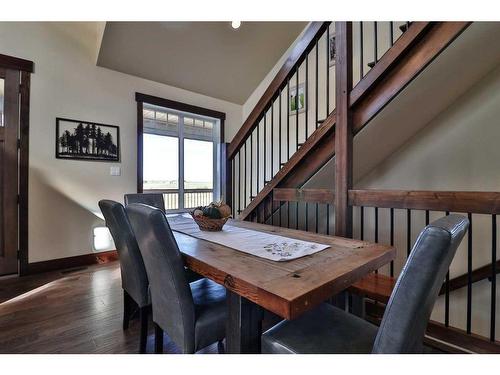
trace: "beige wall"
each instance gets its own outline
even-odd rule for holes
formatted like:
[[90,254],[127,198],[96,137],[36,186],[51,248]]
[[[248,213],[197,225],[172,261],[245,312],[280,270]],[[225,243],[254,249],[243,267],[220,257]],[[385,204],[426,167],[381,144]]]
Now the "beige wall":
[[[221,111],[227,113],[226,128],[226,140],[230,140],[241,123],[242,106],[98,67],[94,64],[103,24],[96,23],[5,23],[0,23],[0,52],[35,61],[35,72],[32,77],[30,120],[29,229],[29,261],[33,262],[90,253],[92,249],[92,226],[103,224],[97,215],[99,211],[97,205],[98,199],[109,198],[121,201],[124,193],[136,191],[136,106],[134,95],[136,91],[180,101]],[[121,176],[111,177],[109,168],[116,163],[60,160],[55,159],[55,120],[57,116],[119,125],[121,133]]]

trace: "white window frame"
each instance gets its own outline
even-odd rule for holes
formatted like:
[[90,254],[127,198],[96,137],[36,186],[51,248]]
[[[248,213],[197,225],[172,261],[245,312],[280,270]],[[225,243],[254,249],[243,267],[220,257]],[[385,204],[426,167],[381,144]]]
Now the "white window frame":
[[[192,209],[191,207],[184,207],[184,198],[185,190],[197,190],[195,189],[185,189],[184,184],[184,140],[187,139],[213,142],[213,185],[212,192],[214,201],[220,199],[221,193],[221,164],[220,145],[221,123],[220,119],[216,118],[173,109],[154,104],[143,102],[143,123],[151,120],[144,117],[144,110],[154,110],[158,109],[167,113],[167,124],[168,122],[168,114],[172,114],[178,116],[177,132],[167,130],[153,129],[143,126],[143,134],[152,134],[156,135],[174,137],[178,139],[178,160],[179,164],[178,185],[177,193],[178,197],[178,209],[168,209],[168,212],[186,212]],[[214,124],[211,137],[200,135],[198,136],[194,135],[184,136],[184,117],[193,118],[193,121],[200,120],[213,122]],[[159,189],[150,190],[143,187],[143,192],[150,192],[167,193],[172,191]]]

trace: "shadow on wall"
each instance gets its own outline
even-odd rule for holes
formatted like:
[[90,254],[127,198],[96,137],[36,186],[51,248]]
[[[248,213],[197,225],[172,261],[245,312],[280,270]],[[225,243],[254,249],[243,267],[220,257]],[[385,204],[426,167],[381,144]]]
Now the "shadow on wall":
[[104,221],[91,211],[78,203],[78,197],[72,197],[66,193],[61,191],[38,170],[33,168],[30,170],[29,183],[29,263],[73,256],[88,254],[93,252],[93,227],[104,225]]

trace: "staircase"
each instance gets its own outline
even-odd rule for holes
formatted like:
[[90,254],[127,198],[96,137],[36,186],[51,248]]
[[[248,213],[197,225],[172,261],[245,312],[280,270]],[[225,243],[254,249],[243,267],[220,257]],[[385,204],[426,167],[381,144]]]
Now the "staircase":
[[[336,93],[335,70],[339,68],[339,61],[329,62],[329,36],[334,35],[336,26],[343,23],[312,22],[282,67],[240,129],[227,149],[228,167],[230,180],[225,183],[233,188],[224,195],[231,198],[234,216],[244,220],[267,222],[279,206],[272,198],[273,188],[299,188],[335,155]],[[347,62],[352,72],[352,88],[348,98],[354,136],[360,131],[470,24],[465,22],[357,22],[352,29],[352,58]],[[299,110],[295,112],[296,87],[299,87]]]
[[[500,192],[428,191],[354,190],[352,186],[352,140],[378,114],[471,24],[467,22],[366,22],[348,23],[312,22],[227,149],[226,180],[226,196],[233,208],[233,215],[241,219],[311,231],[379,241],[379,234],[384,237],[382,241],[395,246],[395,217],[404,213],[405,245],[401,255],[405,258],[410,252],[415,234],[411,218],[420,213],[428,224],[432,212],[442,215],[452,212],[464,213],[469,217],[471,227],[465,243],[467,272],[452,278],[448,274],[440,292],[442,318],[429,321],[427,343],[444,351],[488,353],[500,352],[500,342],[496,340],[496,276],[500,271],[500,262],[497,258],[497,216],[500,212]],[[375,323],[379,322],[397,276],[397,268],[393,262],[386,267],[350,286],[349,293],[363,297],[362,303],[352,301],[349,308]],[[486,215],[491,218],[491,256],[488,264],[473,269],[473,222]],[[490,281],[489,333],[474,333],[473,313],[473,283]],[[303,189],[305,184],[335,156],[335,189]],[[457,328],[450,317],[461,314],[450,302],[450,293],[456,290],[466,295],[464,324]],[[337,53],[334,63],[329,57],[329,41],[335,34]],[[379,220],[385,220],[385,227],[379,228]],[[296,101],[297,86],[300,99]]]

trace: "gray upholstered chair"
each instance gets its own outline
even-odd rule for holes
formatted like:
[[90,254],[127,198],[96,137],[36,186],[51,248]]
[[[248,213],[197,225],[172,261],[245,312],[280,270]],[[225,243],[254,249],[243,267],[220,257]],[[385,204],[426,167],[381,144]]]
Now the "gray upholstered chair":
[[131,193],[124,195],[124,200],[125,206],[132,203],[140,203],[144,204],[160,209],[165,214],[165,205],[164,201],[163,194],[159,193]]
[[215,342],[221,342],[225,336],[226,312],[225,288],[205,278],[189,284],[184,271],[184,263],[173,234],[164,214],[158,209],[143,204],[129,204],[126,209],[140,248],[150,283],[152,301],[153,319],[155,326],[155,344],[156,352],[162,352],[163,346],[163,329],[184,353],[193,353]]
[[459,245],[469,226],[467,218],[457,215],[449,215],[438,220],[427,226],[420,234],[398,279],[386,308],[379,328],[364,320],[330,305],[324,304],[293,321],[282,321],[262,335],[262,353],[417,353],[422,352],[424,335],[429,318],[448,269]]
[[148,326],[148,316],[151,308],[149,298],[148,288],[149,284],[143,260],[135,237],[131,227],[123,205],[117,202],[110,200],[100,200],[99,206],[105,218],[106,224],[110,231],[116,246],[120,263],[122,286],[124,293],[123,329],[128,329],[129,325],[129,321],[135,305],[139,308],[141,327],[139,353],[145,353],[146,349]]
[[[166,213],[165,209],[165,205],[164,201],[163,194],[159,193],[132,193],[128,194],[125,194],[124,197],[125,206],[129,205],[127,204],[138,203],[144,204],[160,209],[164,213]],[[185,268],[185,272],[188,280],[188,282],[193,282],[203,278],[202,276],[187,268]]]

